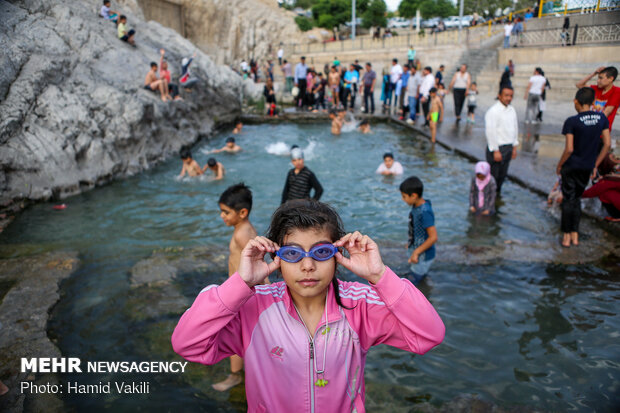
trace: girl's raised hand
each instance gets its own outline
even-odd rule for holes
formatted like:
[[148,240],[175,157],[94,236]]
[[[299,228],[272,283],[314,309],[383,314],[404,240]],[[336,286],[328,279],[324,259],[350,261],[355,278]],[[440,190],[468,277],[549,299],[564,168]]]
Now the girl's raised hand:
[[276,256],[272,263],[267,263],[264,259],[265,253],[269,253],[277,251],[279,247],[276,243],[265,237],[259,236],[249,241],[244,249],[242,250],[238,269],[238,273],[250,288],[262,283],[269,274],[280,267],[280,258]]
[[356,231],[357,232],[347,234],[333,244],[338,247],[344,247],[349,252],[350,258],[346,258],[339,251],[335,256],[338,262],[357,275],[365,279],[374,284],[378,282],[385,271],[385,266],[381,258],[377,244],[371,238]]

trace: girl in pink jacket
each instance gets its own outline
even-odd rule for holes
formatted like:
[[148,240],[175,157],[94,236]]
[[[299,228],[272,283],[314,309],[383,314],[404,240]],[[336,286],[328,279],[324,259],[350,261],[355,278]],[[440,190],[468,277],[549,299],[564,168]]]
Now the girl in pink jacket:
[[[439,316],[421,292],[406,279],[402,279],[383,264],[377,244],[367,236],[356,232],[345,235],[340,217],[330,206],[313,200],[294,200],[281,205],[273,216],[267,237],[257,237],[249,242],[242,252],[238,271],[221,285],[211,285],[202,290],[191,307],[182,316],[172,336],[173,350],[189,361],[212,365],[236,353],[245,360],[248,410],[252,412],[364,412],[364,371],[366,356],[371,347],[383,343],[408,351],[423,354],[443,341],[445,328]],[[337,263],[370,283],[344,282],[336,278]],[[279,268],[284,281],[268,285],[260,285],[265,277]],[[270,253],[274,259],[270,264],[264,260],[265,253]],[[343,248],[348,251],[349,259],[342,254]]]

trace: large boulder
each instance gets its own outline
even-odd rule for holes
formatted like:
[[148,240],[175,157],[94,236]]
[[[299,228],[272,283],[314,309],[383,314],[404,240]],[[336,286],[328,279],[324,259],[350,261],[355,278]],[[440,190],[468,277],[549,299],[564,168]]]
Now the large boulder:
[[[143,22],[141,13],[134,13],[135,6],[120,10],[128,16],[128,26],[137,31],[135,48],[117,38],[115,25],[97,16],[101,1],[48,0],[44,2],[28,0],[22,1],[0,2],[0,46],[4,52],[0,56],[0,157],[0,206],[6,206],[20,199],[40,200],[73,194],[115,178],[134,174],[175,153],[183,146],[211,133],[216,125],[231,121],[240,114],[244,87],[241,78],[228,68],[219,66],[178,33],[155,22]],[[185,100],[163,103],[156,94],[143,89],[143,82],[151,61],[159,62],[159,49],[164,47],[174,81],[180,75],[181,59],[196,53],[191,73],[202,80],[192,93],[184,93]]]

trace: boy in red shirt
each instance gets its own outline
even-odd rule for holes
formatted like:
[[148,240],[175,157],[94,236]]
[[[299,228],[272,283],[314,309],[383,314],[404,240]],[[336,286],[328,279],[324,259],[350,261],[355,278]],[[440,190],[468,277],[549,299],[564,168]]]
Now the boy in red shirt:
[[620,87],[614,86],[613,83],[618,75],[618,69],[612,66],[607,67],[598,67],[592,74],[588,75],[576,84],[577,88],[586,87],[591,78],[598,75],[597,84],[589,86],[595,91],[595,100],[592,106],[592,110],[604,113],[608,119],[610,132],[611,131],[614,119],[620,103]]

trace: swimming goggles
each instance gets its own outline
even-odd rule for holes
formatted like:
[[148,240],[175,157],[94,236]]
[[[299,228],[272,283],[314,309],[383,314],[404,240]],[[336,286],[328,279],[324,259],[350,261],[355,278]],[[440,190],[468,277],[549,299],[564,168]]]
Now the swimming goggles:
[[333,257],[339,250],[332,244],[321,244],[315,246],[308,251],[307,252],[301,248],[296,246],[282,246],[276,253],[276,255],[288,263],[296,263],[306,257],[310,257],[317,261],[325,261]]

